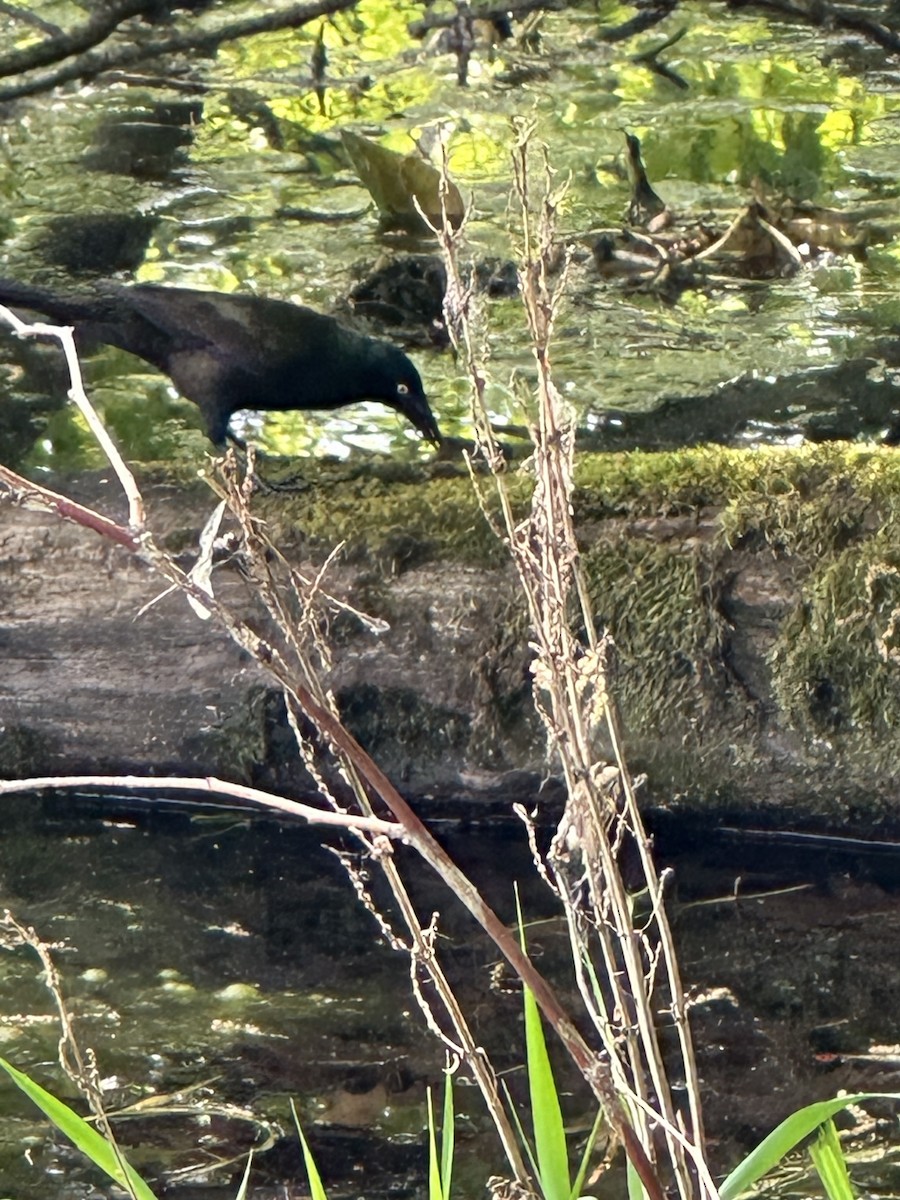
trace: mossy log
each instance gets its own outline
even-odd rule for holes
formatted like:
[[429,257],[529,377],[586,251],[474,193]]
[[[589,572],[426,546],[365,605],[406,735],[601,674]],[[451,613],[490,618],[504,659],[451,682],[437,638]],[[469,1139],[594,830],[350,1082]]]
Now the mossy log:
[[[823,815],[890,821],[895,812],[897,731],[900,714],[900,460],[892,449],[833,446],[751,451],[702,448],[670,453],[587,455],[577,462],[575,508],[583,565],[598,621],[616,638],[616,682],[631,768],[648,773],[647,795],[656,803],[789,809],[793,820]],[[375,466],[303,466],[304,483],[258,496],[254,508],[288,558],[314,572],[338,541],[346,545],[329,574],[329,589],[391,627],[377,636],[351,618],[334,621],[331,684],[352,730],[405,791],[441,805],[527,799],[554,770],[531,700],[527,622],[512,568],[465,472],[448,463],[419,468],[386,462]],[[0,507],[0,774],[7,776],[92,771],[213,774],[307,793],[311,783],[294,761],[274,694],[260,670],[210,621],[200,621],[179,594],[146,607],[166,587],[145,565],[84,529],[6,504]],[[156,477],[143,483],[154,532],[187,565],[214,500],[205,487]],[[82,502],[121,518],[123,505],[107,473],[54,483]],[[243,578],[225,563],[215,574],[217,594],[251,621],[260,619]],[[508,478],[514,502],[525,512],[532,486],[526,470]],[[482,489],[490,510],[493,484],[485,478]]]

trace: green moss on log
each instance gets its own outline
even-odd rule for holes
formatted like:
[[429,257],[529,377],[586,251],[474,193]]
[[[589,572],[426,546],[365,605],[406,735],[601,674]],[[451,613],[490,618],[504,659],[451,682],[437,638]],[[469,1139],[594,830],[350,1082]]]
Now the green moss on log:
[[[345,541],[349,557],[378,563],[387,574],[394,574],[434,559],[458,561],[468,565],[490,566],[503,565],[508,559],[479,503],[468,475],[454,471],[453,476],[428,478],[420,469],[408,468],[393,473],[380,464],[378,470],[304,468],[305,483],[296,490],[280,491],[264,499],[264,513],[275,541],[290,543],[300,537],[317,545],[331,546]],[[530,479],[512,475],[509,486],[518,505],[526,502],[531,490]],[[488,512],[495,521],[499,515],[492,480],[482,482]]]
[[580,461],[576,517],[646,516],[715,511],[718,535],[708,547],[646,543],[622,531],[611,545],[601,537],[585,556],[594,604],[616,634],[624,662],[619,688],[631,720],[641,727],[670,718],[674,707],[685,718],[709,689],[698,687],[704,674],[719,671],[718,650],[722,628],[715,606],[716,556],[734,546],[790,559],[803,596],[782,626],[771,661],[775,699],[790,723],[810,738],[860,735],[887,743],[900,720],[900,456],[891,449],[834,444],[750,452],[709,447],[668,454],[635,453]]
[[[578,456],[574,505],[590,590],[599,618],[614,631],[623,662],[618,686],[630,725],[641,731],[673,719],[698,728],[704,704],[733,704],[734,725],[747,722],[748,698],[731,693],[721,647],[728,633],[718,607],[725,558],[731,551],[772,556],[788,564],[802,598],[782,624],[771,659],[773,700],[795,728],[811,739],[859,734],[887,740],[900,718],[900,456],[892,449],[834,443],[828,445],[750,450],[702,447],[673,452]],[[276,543],[329,548],[345,540],[348,555],[383,579],[433,560],[502,568],[510,558],[486,518],[467,473],[453,464],[362,463],[301,463],[289,489],[260,496],[258,506]],[[634,518],[703,516],[703,534],[654,540],[653,530],[630,528]],[[508,480],[517,514],[524,515],[533,483],[528,473],[510,470]],[[496,507],[492,480],[479,481],[492,515]]]
[[710,552],[706,547],[674,552],[672,547],[622,535],[600,539],[582,558],[594,614],[603,627],[613,631],[617,652],[613,690],[621,706],[627,727],[635,732],[660,732],[674,721],[690,728],[701,714],[720,668],[721,619],[712,600]]

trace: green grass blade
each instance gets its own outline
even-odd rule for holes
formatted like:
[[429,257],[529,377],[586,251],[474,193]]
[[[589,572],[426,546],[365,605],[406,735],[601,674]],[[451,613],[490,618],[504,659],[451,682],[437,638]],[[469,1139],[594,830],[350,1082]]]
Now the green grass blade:
[[813,1104],[799,1110],[787,1118],[752,1151],[729,1175],[719,1189],[720,1200],[733,1200],[745,1192],[772,1169],[787,1154],[825,1122],[847,1106],[876,1098],[900,1099],[900,1094],[872,1093],[860,1093]]
[[627,1188],[629,1200],[646,1200],[646,1194],[640,1177],[630,1158],[626,1159],[626,1166]]
[[449,1200],[452,1180],[453,1163],[455,1150],[455,1117],[453,1093],[453,1076],[449,1073],[445,1073],[444,1099],[442,1121],[442,1143],[441,1174],[443,1194],[443,1200]]
[[139,1200],[156,1200],[154,1194],[146,1183],[98,1131],[75,1112],[1,1057],[0,1065],[14,1082],[67,1138],[89,1159],[108,1176]]
[[845,1158],[833,1120],[829,1119],[820,1127],[816,1140],[809,1148],[811,1157],[829,1200],[855,1200],[855,1194],[850,1178]]
[[533,1148],[520,1119],[519,1114],[504,1080],[500,1082],[507,1108],[513,1122],[520,1144],[523,1148],[528,1161],[529,1170],[534,1179],[538,1178],[539,1172]]
[[584,1149],[577,1174],[570,1193],[570,1200],[577,1200],[582,1194],[591,1156],[599,1133],[604,1121],[603,1112],[600,1108],[595,1119]]
[[311,1200],[327,1200],[327,1196],[313,1156],[302,1130],[293,1100],[291,1100],[291,1110],[300,1141],[310,1190]]
[[599,1011],[604,1011],[605,1004],[595,966],[589,954],[585,952],[582,956],[582,962],[591,985],[591,992],[595,999]]
[[533,995],[526,986],[524,993],[527,1068],[535,1145],[541,1188],[545,1200],[569,1200],[571,1192],[565,1132],[558,1095],[549,1059],[539,1010]]
[[[551,1067],[539,1009],[533,993],[525,986],[523,992],[526,1044],[526,1060],[539,1181],[544,1200],[570,1200],[571,1188],[565,1132],[558,1093]],[[522,950],[526,951],[524,928],[517,898],[517,912]]]
[[428,1186],[429,1200],[444,1200],[437,1146],[432,1092],[430,1086],[426,1091],[427,1104],[428,1139],[429,1151]]

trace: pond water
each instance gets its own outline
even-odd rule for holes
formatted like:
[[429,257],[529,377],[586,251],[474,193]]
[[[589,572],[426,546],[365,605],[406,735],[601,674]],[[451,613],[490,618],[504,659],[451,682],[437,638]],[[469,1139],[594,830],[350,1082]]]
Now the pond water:
[[[554,355],[556,377],[585,432],[609,429],[613,446],[621,424],[607,413],[652,413],[678,397],[687,400],[667,436],[672,445],[692,438],[691,398],[720,397],[718,428],[702,427],[715,440],[787,439],[809,433],[803,419],[820,408],[815,436],[878,436],[891,422],[897,392],[894,370],[870,362],[836,390],[795,384],[809,370],[857,359],[897,326],[900,207],[896,169],[900,99],[895,62],[867,42],[725,6],[688,4],[643,35],[611,43],[602,37],[632,10],[584,4],[541,16],[534,36],[478,46],[465,89],[456,84],[456,57],[441,52],[438,32],[412,43],[406,29],[424,6],[370,2],[323,25],[329,83],[322,105],[304,78],[319,26],[226,45],[198,76],[182,69],[178,91],[127,77],[9,103],[1,133],[5,164],[2,275],[77,289],[102,276],[286,297],[332,311],[385,255],[434,251],[428,241],[380,235],[376,213],[340,148],[339,130],[349,127],[404,153],[446,131],[452,173],[473,203],[465,253],[477,261],[515,259],[520,241],[515,203],[510,204],[512,118],[534,121],[535,141],[547,144],[557,183],[570,183],[559,213],[559,235],[573,254]],[[775,206],[811,202],[848,215],[845,240],[868,243],[865,251],[815,253],[789,278],[750,278],[726,255],[695,285],[668,295],[599,276],[591,252],[600,230],[621,231],[629,197],[623,132],[639,133],[650,180],[677,215],[676,229],[723,231],[754,195]],[[88,366],[92,393],[133,459],[200,459],[207,446],[192,405],[176,400],[167,381],[120,351],[104,350]],[[371,404],[332,415],[274,414],[243,426],[270,451],[292,455],[380,451],[416,456],[430,453],[398,418]],[[521,424],[533,364],[517,299],[487,299],[479,326],[488,368],[489,409],[500,424]],[[44,429],[36,444],[7,432],[8,446],[37,467],[96,461],[96,452],[69,410],[46,411],[47,375],[23,385],[17,369],[6,379]],[[449,352],[413,349],[444,432],[469,433],[469,386]],[[787,383],[751,404],[719,385],[743,376]],[[683,33],[660,57],[671,75],[657,73],[638,57]],[[384,334],[428,343],[428,329],[405,327]],[[861,412],[855,389],[878,397]],[[535,160],[532,186],[539,193],[542,174]]]
[[[91,1047],[123,1142],[137,1166],[177,1198],[234,1195],[249,1147],[256,1147],[252,1196],[300,1194],[304,1176],[289,1112],[293,1099],[307,1128],[332,1197],[424,1195],[427,1177],[423,1135],[426,1086],[440,1087],[443,1054],[412,1000],[405,957],[386,946],[318,832],[211,807],[74,794],[6,799],[0,861],[4,905],[51,944],[82,1047]],[[896,938],[900,937],[900,864],[895,850],[799,841],[720,828],[709,813],[701,830],[669,813],[651,815],[662,860],[676,865],[673,913],[694,1019],[714,1161],[726,1170],[776,1121],[801,1104],[839,1090],[896,1090],[900,1065],[891,1047]],[[400,858],[421,914],[441,908],[440,957],[482,1043],[518,1103],[524,1101],[521,995],[498,982],[495,953],[417,861]],[[519,822],[439,823],[438,834],[505,921],[514,919],[512,881],[520,885],[532,956],[575,1005],[567,963],[568,941],[553,900],[535,875]],[[35,1199],[107,1194],[101,1177],[47,1127],[16,1089],[2,1087],[0,1174],[6,1194]],[[34,954],[16,947],[0,954],[0,1052],[62,1097],[74,1096],[56,1061],[57,1021]],[[503,1168],[475,1091],[460,1083],[456,1194],[463,1200],[483,1196],[486,1176]],[[855,1117],[860,1175],[873,1195],[896,1195],[898,1120],[878,1108]],[[591,1124],[591,1099],[560,1055],[554,1058],[573,1139]],[[779,1195],[810,1186],[799,1158]],[[591,1185],[599,1197],[621,1194],[616,1172]],[[388,913],[391,906],[373,875],[373,895]]]
[[[810,436],[807,414],[817,413],[820,435],[878,436],[897,407],[894,368],[874,360],[830,389],[806,373],[858,359],[900,324],[900,185],[896,174],[900,92],[896,64],[862,41],[720,5],[684,4],[659,27],[628,41],[605,43],[601,30],[629,18],[631,9],[587,4],[543,15],[539,39],[477,50],[466,89],[458,87],[454,57],[409,41],[405,26],[424,6],[370,3],[324,27],[330,78],[323,109],[304,78],[318,27],[222,48],[196,95],[131,77],[6,103],[0,275],[79,290],[108,277],[280,296],[332,311],[385,254],[432,253],[429,242],[382,235],[367,195],[341,155],[337,134],[346,125],[403,152],[436,126],[447,125],[452,173],[474,204],[466,241],[475,261],[514,258],[520,238],[510,191],[511,118],[530,118],[568,192],[560,207],[559,234],[574,250],[554,353],[556,377],[584,429],[602,439],[610,409],[637,445],[670,421],[669,444],[690,441],[701,409],[714,438],[749,442]],[[423,1037],[401,959],[384,946],[316,835],[225,813],[110,807],[85,799],[5,803],[0,865],[5,904],[54,943],[70,1001],[116,1105],[186,1091],[182,1108],[134,1119],[135,1161],[150,1172],[200,1166],[178,1194],[234,1194],[239,1164],[213,1172],[209,1165],[263,1144],[257,1195],[293,1195],[301,1172],[287,1101],[323,1126],[314,1141],[335,1196],[361,1194],[371,1196],[422,1192],[424,1086],[440,1081],[440,1052]],[[703,889],[708,832],[693,831],[694,858],[680,871],[685,972],[696,987],[729,991],[706,1030],[704,1071],[719,1096],[747,1095],[742,1113],[718,1132],[723,1167],[781,1112],[825,1091],[854,1086],[897,1090],[891,1026],[899,916],[894,879],[840,864],[799,877],[733,866]],[[687,225],[725,228],[754,194],[850,211],[854,230],[869,230],[866,254],[824,251],[789,278],[747,278],[721,271],[672,296],[599,276],[591,249],[602,230],[620,230],[629,197],[623,131],[638,132],[652,184]],[[208,450],[195,409],[141,362],[104,349],[88,362],[89,388],[132,460],[195,462]],[[0,423],[0,458],[37,470],[97,463],[87,435],[61,400],[60,374],[33,347],[9,346],[4,411],[25,414]],[[276,454],[430,454],[396,418],[373,405],[329,416],[280,414],[244,426]],[[3,1190],[24,1198],[100,1194],[96,1176],[31,1118],[20,1096],[1,1088]],[[34,960],[20,949],[0,957],[0,1049],[60,1092],[55,1029]],[[478,1012],[477,1030],[520,1084],[519,1000],[490,990],[490,953],[451,909],[445,919],[449,955]],[[491,411],[500,424],[520,424],[532,362],[517,299],[486,298],[483,329]],[[511,879],[529,874],[520,832],[451,831],[503,915],[512,918]],[[445,433],[470,432],[468,386],[457,363],[418,329],[412,350]],[[460,1197],[481,1195],[486,1172],[496,1167],[476,1104],[467,1111],[461,1142],[476,1166],[459,1176]],[[686,88],[635,59],[684,27],[685,33],[662,57]],[[562,970],[565,936],[551,921],[534,942]],[[871,1191],[900,1195],[890,1156],[882,1155]],[[738,376],[769,392],[742,408],[748,387],[720,388]],[[554,915],[539,888],[531,895],[534,919]],[[567,1097],[574,1125],[585,1118],[584,1096]],[[896,1119],[883,1116],[879,1144],[896,1135]],[[853,381],[875,393],[863,415]],[[735,874],[754,898],[734,903]],[[0,18],[7,43],[16,35],[6,12]]]
[[[443,1051],[423,1033],[422,1017],[410,993],[407,963],[382,940],[372,918],[357,902],[342,868],[316,832],[207,807],[76,796],[7,800],[0,863],[4,903],[51,944],[82,1045],[95,1051],[111,1109],[136,1108],[116,1123],[135,1165],[151,1176],[164,1172],[174,1195],[196,1195],[197,1189],[232,1195],[249,1147],[258,1147],[253,1194],[296,1186],[304,1176],[289,1108],[296,1102],[332,1196],[356,1195],[364,1177],[367,1195],[420,1193],[426,1174],[422,1139],[427,1085],[440,1087]],[[423,913],[440,903],[447,972],[474,1010],[475,1036],[495,1044],[499,1067],[521,1078],[520,996],[491,991],[491,955],[462,912],[418,867],[410,872],[413,894]],[[58,1030],[35,956],[18,948],[0,956],[0,1054],[24,1065],[55,1094],[75,1095],[55,1061]],[[3,1086],[0,1173],[5,1188],[18,1196],[81,1195],[100,1178],[76,1153],[56,1141],[19,1093]],[[523,876],[529,872],[523,840],[489,828],[467,835],[445,824],[443,832],[451,847],[470,841],[469,860],[490,900],[508,921],[513,917],[511,882],[494,871],[498,856],[513,856]],[[486,1175],[500,1167],[484,1115],[461,1087],[459,1194],[480,1196]],[[388,915],[392,908],[375,879],[372,893]],[[534,896],[535,917],[548,916],[553,906]]]

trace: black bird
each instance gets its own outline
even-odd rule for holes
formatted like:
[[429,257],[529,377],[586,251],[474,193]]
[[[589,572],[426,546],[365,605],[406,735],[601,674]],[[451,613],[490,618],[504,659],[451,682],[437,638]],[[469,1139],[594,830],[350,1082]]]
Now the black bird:
[[666,212],[665,202],[659,197],[650,184],[641,154],[641,144],[637,136],[626,132],[627,167],[632,189],[632,196],[626,214],[627,219],[632,225],[646,226]]
[[223,445],[232,414],[241,408],[261,411],[330,410],[362,400],[380,400],[406,417],[424,437],[438,446],[443,440],[426,398],[418,371],[406,355],[395,346],[348,329],[334,318],[282,300],[155,285],[105,286],[92,296],[70,296],[0,278],[0,303],[26,309],[74,328],[78,339],[109,344],[138,356],[169,376],[182,396],[199,405],[211,442]]

